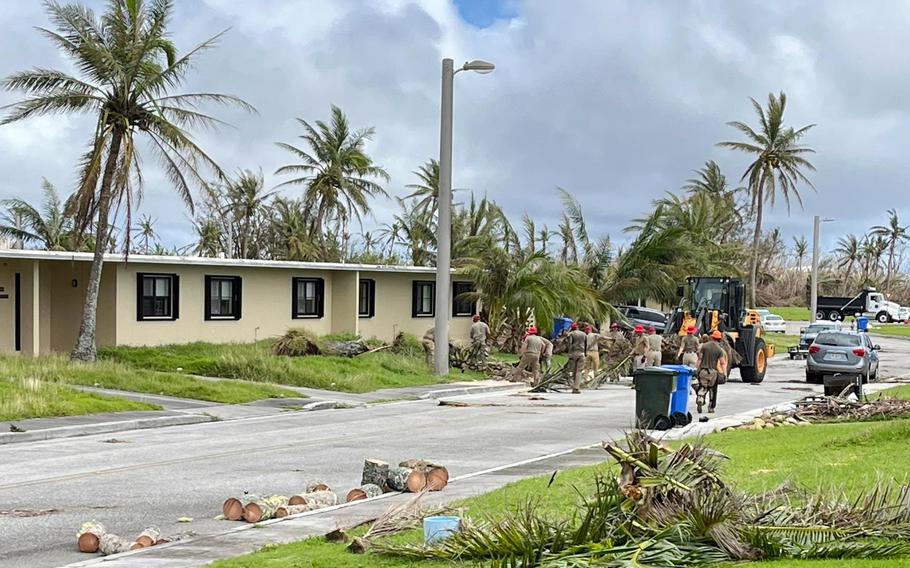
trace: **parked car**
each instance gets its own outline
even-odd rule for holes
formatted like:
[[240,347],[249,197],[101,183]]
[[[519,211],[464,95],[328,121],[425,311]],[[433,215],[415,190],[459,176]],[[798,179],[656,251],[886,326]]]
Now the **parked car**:
[[667,315],[657,310],[643,307],[633,306],[621,306],[617,309],[624,315],[630,326],[626,329],[634,328],[637,325],[642,325],[646,329],[653,326],[658,334],[663,334],[666,329],[668,320]]
[[806,381],[812,383],[823,383],[825,375],[861,375],[863,382],[873,381],[877,378],[879,363],[878,351],[880,347],[873,344],[867,333],[841,330],[821,331],[810,346],[808,352],[806,372]]
[[841,329],[841,324],[836,322],[816,322],[800,330],[801,332],[798,346],[800,350],[808,351],[809,347],[814,341],[818,334],[824,331],[833,331]]
[[772,333],[786,333],[786,327],[787,323],[782,316],[775,314],[768,314],[761,317],[761,323],[764,331]]

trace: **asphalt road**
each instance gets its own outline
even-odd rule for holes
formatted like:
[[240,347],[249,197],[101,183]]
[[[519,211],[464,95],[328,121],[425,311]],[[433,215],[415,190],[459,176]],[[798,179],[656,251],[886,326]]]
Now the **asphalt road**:
[[[199,534],[223,531],[228,525],[214,519],[224,498],[245,492],[290,494],[303,488],[309,479],[322,479],[343,492],[358,483],[363,459],[373,457],[396,461],[414,457],[429,458],[447,464],[453,477],[593,443],[615,436],[633,422],[635,393],[627,386],[610,385],[581,395],[547,394],[544,401],[529,401],[526,396],[502,393],[461,397],[462,401],[506,406],[440,407],[436,401],[414,401],[375,405],[362,409],[288,413],[275,416],[12,445],[0,447],[0,567],[50,567],[87,559],[75,550],[75,533],[83,521],[96,519],[118,534],[133,536],[148,524],[158,525],[167,535],[191,530]],[[791,400],[821,388],[804,383],[804,362],[774,358],[762,385],[745,385],[734,378],[720,389],[718,415],[731,414]],[[910,342],[881,337],[882,377],[910,373]],[[53,512],[25,518],[3,513],[13,509]],[[193,523],[177,523],[178,517],[193,517]]]

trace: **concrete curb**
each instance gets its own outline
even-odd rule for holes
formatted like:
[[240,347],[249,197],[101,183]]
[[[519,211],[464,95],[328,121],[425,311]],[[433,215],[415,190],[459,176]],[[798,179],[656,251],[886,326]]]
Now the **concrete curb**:
[[200,414],[159,417],[70,426],[22,432],[0,433],[0,445],[48,440],[141,429],[146,429],[195,424],[216,421],[217,419],[211,416]]
[[425,400],[437,399],[445,397],[478,394],[519,389],[528,385],[522,383],[515,383],[506,385],[495,385],[479,387],[462,387],[447,389],[442,389],[424,393],[418,396],[418,399]]

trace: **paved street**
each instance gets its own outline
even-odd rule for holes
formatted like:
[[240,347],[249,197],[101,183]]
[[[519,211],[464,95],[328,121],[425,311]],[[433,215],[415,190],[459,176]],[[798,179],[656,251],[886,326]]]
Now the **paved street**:
[[[203,534],[226,530],[231,524],[214,520],[224,498],[245,492],[292,493],[302,488],[309,479],[321,478],[343,492],[358,482],[363,458],[374,457],[395,461],[422,456],[447,464],[453,477],[598,442],[627,428],[633,420],[634,392],[626,386],[613,385],[580,395],[548,394],[536,402],[510,392],[465,396],[457,400],[479,404],[467,407],[446,407],[429,400],[372,405],[366,408],[312,412],[291,412],[274,416],[0,446],[0,567],[47,567],[88,559],[75,551],[74,535],[81,523],[94,518],[115,532],[133,536],[147,524],[156,524],[168,534],[190,531]],[[774,359],[763,385],[745,385],[735,379],[720,388],[719,415],[740,412],[798,398],[821,387],[804,384],[803,361],[788,361],[785,356]],[[910,372],[910,342],[882,337],[882,377],[898,376]],[[15,517],[1,513],[15,509],[56,511],[31,517]],[[177,524],[178,517],[193,517],[193,523]]]

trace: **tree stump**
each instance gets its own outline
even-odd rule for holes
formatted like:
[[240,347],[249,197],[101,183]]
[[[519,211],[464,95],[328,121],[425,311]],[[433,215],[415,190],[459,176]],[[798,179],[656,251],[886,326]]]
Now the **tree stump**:
[[427,488],[431,491],[440,491],[448,485],[449,475],[447,468],[440,466],[428,468],[426,475],[426,482]]
[[369,540],[363,537],[355,537],[351,543],[347,547],[350,552],[354,554],[363,554],[367,552],[370,548],[371,544]]
[[303,513],[312,510],[310,506],[306,504],[301,505],[284,505],[277,508],[275,514],[275,518],[283,518],[292,515]]
[[161,536],[160,530],[156,527],[150,526],[141,531],[135,542],[143,547],[148,547],[153,546],[160,540]]
[[274,495],[268,497],[249,502],[244,508],[243,513],[243,519],[249,523],[255,523],[273,518],[277,511],[278,507],[288,504],[288,499],[283,496]]
[[87,553],[94,553],[98,551],[100,546],[100,541],[106,532],[105,527],[100,523],[92,521],[83,524],[77,534],[77,543],[80,552]]
[[311,493],[323,491],[331,491],[330,486],[325,483],[321,481],[312,481],[307,484],[305,493]]
[[419,492],[427,485],[426,476],[423,470],[404,467],[390,468],[388,479],[388,486],[395,491],[408,492]]
[[375,459],[368,459],[364,462],[361,485],[372,484],[379,486],[383,492],[387,492],[389,488],[388,486],[389,464],[383,461]]
[[104,556],[130,551],[133,543],[114,534],[110,533],[106,533],[100,538],[99,549]]
[[243,515],[243,506],[240,500],[232,497],[224,501],[222,509],[222,513],[226,520],[237,521],[241,520]]
[[377,497],[383,494],[382,488],[374,484],[365,484],[360,487],[355,488],[348,492],[346,498],[346,502],[350,502]]
[[300,494],[296,494],[288,500],[288,505],[307,505],[312,510],[333,506],[338,504],[338,496],[332,491],[325,490],[321,491],[308,492]]
[[420,469],[427,470],[434,467],[443,467],[439,464],[437,464],[428,460],[420,459],[409,459],[399,463],[399,467],[414,469]]

